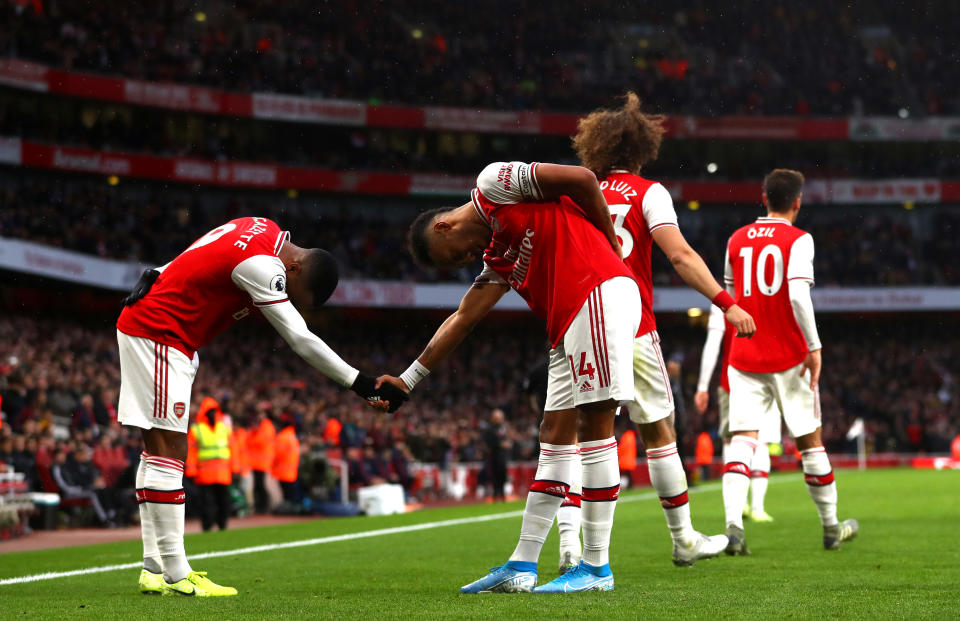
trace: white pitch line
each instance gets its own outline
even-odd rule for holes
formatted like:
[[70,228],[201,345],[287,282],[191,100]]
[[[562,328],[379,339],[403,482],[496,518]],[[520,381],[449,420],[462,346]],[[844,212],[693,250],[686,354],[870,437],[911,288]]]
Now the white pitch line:
[[[189,560],[196,560],[249,554],[360,539],[461,525],[479,523],[522,516],[523,510],[517,510],[473,517],[445,520],[324,537],[282,543],[270,544],[204,553],[189,556]],[[138,568],[142,566],[142,561],[58,572],[51,572],[10,578],[0,579],[0,586],[28,583],[75,576]],[[655,492],[645,492],[640,494],[630,495],[619,500],[618,504],[658,498]],[[693,493],[720,489],[719,482],[699,486],[690,490]],[[783,480],[779,478],[771,481]]]

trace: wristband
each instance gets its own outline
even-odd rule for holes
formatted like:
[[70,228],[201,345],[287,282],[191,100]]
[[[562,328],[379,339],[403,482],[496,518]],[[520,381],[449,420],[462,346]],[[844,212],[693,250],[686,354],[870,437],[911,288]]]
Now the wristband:
[[710,301],[725,313],[735,304],[735,302],[731,295],[726,290],[722,290]]
[[404,382],[408,389],[412,390],[416,385],[420,381],[429,375],[430,370],[420,363],[419,360],[415,360],[406,371],[401,374],[400,379]]

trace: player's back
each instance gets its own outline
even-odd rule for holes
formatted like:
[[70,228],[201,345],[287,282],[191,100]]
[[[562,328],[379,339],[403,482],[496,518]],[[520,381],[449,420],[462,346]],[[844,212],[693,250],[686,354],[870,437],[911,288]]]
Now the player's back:
[[620,276],[632,277],[601,232],[585,216],[579,206],[566,196],[556,201],[497,206],[489,211],[489,217],[497,222],[493,240],[485,258],[487,264],[526,300],[533,311],[545,320],[551,341],[556,344],[592,290],[606,280]]
[[757,330],[751,339],[732,339],[729,364],[742,371],[755,372],[773,372],[785,370],[801,363],[808,352],[806,342],[795,318],[789,295],[789,280],[801,278],[812,282],[813,243],[811,236],[782,218],[763,217],[735,231],[728,241],[725,282],[735,285],[734,297],[737,303],[755,319]]
[[622,246],[624,260],[634,275],[641,293],[642,305],[641,323],[637,337],[657,329],[653,310],[652,259],[653,231],[664,226],[677,226],[676,214],[668,191],[659,183],[622,170],[615,170],[599,183],[614,221],[614,227]]
[[484,258],[487,269],[494,271],[523,297],[533,311],[546,321],[548,334],[553,345],[557,344],[591,292],[604,281],[621,276],[633,278],[629,270],[613,250],[602,232],[588,220],[584,211],[566,195],[555,201],[542,201],[538,190],[522,190],[518,188],[536,187],[536,163],[505,162],[491,164],[478,176],[478,185],[471,196],[478,214],[491,226],[494,235]]
[[234,323],[250,314],[253,304],[249,293],[240,288],[233,278],[235,267],[250,258],[265,255],[277,263],[275,281],[270,284],[283,292],[285,285],[283,265],[276,256],[288,235],[275,223],[263,217],[247,217],[231,221],[211,231],[199,239],[166,266],[152,287],[148,295],[134,305],[124,308],[117,323],[118,329],[128,335],[147,338],[176,348],[190,356]]

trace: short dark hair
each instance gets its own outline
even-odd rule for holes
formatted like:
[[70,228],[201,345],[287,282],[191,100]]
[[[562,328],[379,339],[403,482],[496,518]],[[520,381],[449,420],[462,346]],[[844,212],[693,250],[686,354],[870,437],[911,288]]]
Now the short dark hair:
[[320,307],[330,298],[339,283],[339,272],[338,263],[331,253],[325,250],[315,248],[307,250],[302,262],[303,274],[306,279],[307,288],[312,294],[312,303],[314,308]]
[[434,217],[441,213],[449,212],[449,208],[435,208],[420,213],[414,221],[410,225],[407,236],[407,248],[415,262],[418,266],[424,269],[429,269],[435,267],[434,261],[430,255],[429,244],[427,238],[427,231]]
[[766,175],[763,182],[763,190],[767,198],[767,206],[770,211],[781,213],[788,212],[792,204],[801,194],[805,179],[803,174],[797,171],[788,169],[775,169]]

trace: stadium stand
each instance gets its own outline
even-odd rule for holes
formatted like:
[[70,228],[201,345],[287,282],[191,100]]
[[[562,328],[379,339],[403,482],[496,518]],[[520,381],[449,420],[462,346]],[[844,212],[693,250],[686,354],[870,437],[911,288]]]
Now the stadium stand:
[[[484,166],[492,153],[524,153],[528,159],[574,161],[566,131],[532,136],[509,132],[509,123],[495,131],[480,131],[467,123],[460,133],[440,132],[423,127],[359,127],[329,118],[327,123],[247,118],[224,115],[200,115],[172,107],[165,109],[69,97],[57,97],[20,90],[0,89],[0,136],[14,136],[42,144],[94,149],[102,152],[139,154],[218,161],[240,161],[331,169],[426,172],[471,175]],[[770,161],[775,158],[794,169],[816,169],[818,178],[886,177],[960,178],[960,149],[954,141],[900,141],[896,149],[878,149],[873,143],[850,140],[847,129],[823,141],[793,142],[785,152],[782,139],[758,140],[743,129],[741,135],[709,137],[682,136],[666,142],[659,159],[650,165],[651,175],[676,179],[718,179],[736,181],[762,178]],[[653,112],[670,111],[671,101],[651,95],[646,108]],[[718,171],[709,174],[703,163],[709,159],[723,164]]]
[[[481,12],[464,3],[405,2],[403,18],[387,3],[154,2],[118,5],[0,1],[0,240],[23,240],[107,259],[163,264],[206,231],[237,215],[264,215],[337,256],[344,279],[402,283],[470,283],[481,267],[427,274],[414,266],[403,244],[407,225],[422,208],[462,202],[480,168],[492,160],[519,159],[574,163],[569,141],[578,115],[634,88],[654,111],[671,114],[661,158],[645,171],[671,189],[685,236],[716,271],[721,265],[727,233],[758,215],[759,178],[773,165],[799,168],[811,179],[799,223],[817,239],[817,291],[924,286],[936,307],[939,288],[960,285],[955,258],[960,209],[960,141],[957,41],[960,11],[951,1],[927,0],[922,11],[893,2],[840,8],[825,0],[796,5],[748,2],[719,11],[703,0],[680,0],[666,9],[612,2],[556,3],[549,12],[527,10],[532,3],[495,0]],[[215,396],[238,426],[252,425],[259,410],[293,417],[305,451],[300,486],[336,490],[336,464],[346,463],[350,488],[386,480],[401,483],[413,499],[435,496],[439,483],[414,473],[421,464],[448,474],[452,465],[483,462],[485,425],[493,408],[505,409],[514,462],[535,457],[537,413],[529,407],[520,382],[545,349],[544,336],[523,318],[493,317],[397,417],[375,413],[329,382],[317,380],[271,331],[247,325],[205,348],[193,398]],[[14,466],[28,490],[60,491],[51,468],[85,459],[77,447],[90,447],[97,474],[93,494],[116,513],[104,522],[124,521],[130,508],[102,489],[130,490],[141,439],[114,421],[119,376],[113,327],[117,292],[34,278],[24,269],[0,270],[0,462]],[[870,302],[858,301],[848,314],[818,315],[828,352],[822,389],[827,447],[836,453],[853,450],[845,435],[856,418],[865,419],[869,451],[947,452],[960,418],[956,384],[956,317],[948,313],[900,317],[870,313]],[[345,357],[370,372],[398,372],[416,355],[440,318],[429,311],[330,309],[318,332]],[[683,365],[685,397],[691,403],[703,321],[657,311],[665,344]],[[699,432],[716,428],[715,408],[699,417],[688,411],[680,439],[689,455]],[[654,251],[654,284],[659,288],[683,284],[660,252]],[[77,497],[70,517],[90,519],[92,499]]]
[[172,81],[237,90],[263,90],[393,102],[582,111],[602,104],[629,87],[671,102],[671,111],[707,114],[895,114],[904,106],[920,114],[960,113],[960,99],[956,94],[958,9],[952,1],[930,0],[917,12],[911,4],[887,3],[837,8],[828,0],[818,0],[798,5],[752,2],[719,10],[704,0],[683,0],[665,8],[608,1],[557,6],[547,13],[528,9],[533,3],[498,0],[481,13],[463,4],[406,3],[403,17],[384,2],[315,5],[309,2],[273,3],[253,0],[232,5],[216,1],[187,4],[164,2],[122,7],[88,7],[62,2],[33,3],[5,2],[0,6],[0,21],[8,25],[0,36],[0,53],[66,67],[157,81]]
[[[278,194],[210,190],[202,192],[172,189],[133,182],[113,187],[101,181],[72,180],[50,184],[44,176],[21,175],[17,178],[0,174],[0,236],[25,239],[103,257],[164,264],[205,232],[231,218],[253,213],[270,217],[296,233],[303,240],[331,250],[339,260],[345,277],[385,280],[445,280],[472,281],[481,267],[450,273],[427,274],[415,267],[404,247],[406,228],[424,201],[390,199],[388,210],[376,199],[317,195],[292,198]],[[948,256],[960,222],[960,210],[954,207],[921,206],[907,211],[901,206],[819,206],[806,207],[800,222],[825,248],[816,254],[816,274],[820,285],[960,285],[960,274]],[[759,207],[744,205],[715,205],[691,211],[678,204],[683,232],[712,268],[720,270],[728,233],[759,215]],[[682,285],[679,277],[660,252],[655,250],[655,284]],[[139,233],[145,229],[153,232],[148,237]]]

